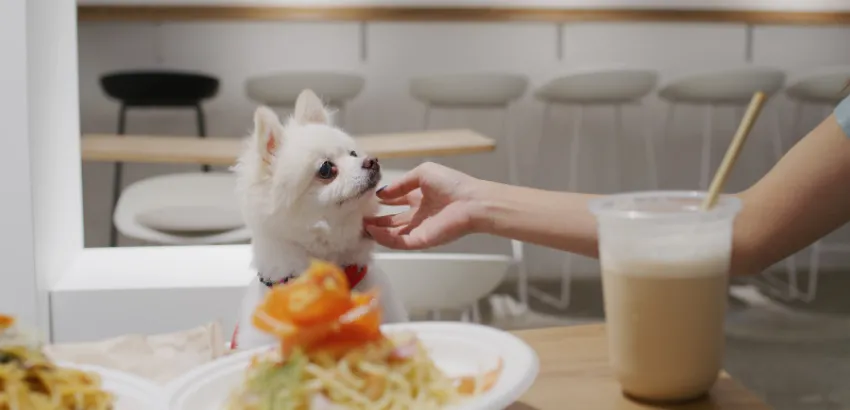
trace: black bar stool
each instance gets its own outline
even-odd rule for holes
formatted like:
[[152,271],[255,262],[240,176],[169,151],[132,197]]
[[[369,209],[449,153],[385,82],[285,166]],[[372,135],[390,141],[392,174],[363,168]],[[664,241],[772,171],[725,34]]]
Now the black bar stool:
[[[120,136],[126,133],[126,114],[129,109],[146,108],[189,108],[194,109],[196,116],[198,136],[202,138],[206,137],[206,125],[202,102],[215,96],[219,88],[219,80],[207,75],[194,73],[171,71],[126,71],[107,74],[100,78],[101,86],[108,96],[119,101],[120,105],[117,132]],[[115,212],[115,208],[121,192],[122,184],[123,163],[116,161],[113,183],[113,195],[111,212]],[[111,221],[110,246],[116,246],[118,233],[114,221]],[[203,165],[202,170],[207,173],[210,169],[210,165]]]

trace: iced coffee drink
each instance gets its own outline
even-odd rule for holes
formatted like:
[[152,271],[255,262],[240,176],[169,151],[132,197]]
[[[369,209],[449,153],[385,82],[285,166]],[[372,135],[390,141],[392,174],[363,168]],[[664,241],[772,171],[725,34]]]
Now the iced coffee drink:
[[704,194],[692,192],[649,192],[643,193],[614,195],[594,201],[591,206],[598,219],[600,257],[611,364],[625,394],[636,399],[659,402],[686,401],[703,397],[714,384],[721,368],[724,343],[723,327],[732,236],[732,222],[741,205],[735,197],[722,197],[713,210],[701,211],[699,207]]

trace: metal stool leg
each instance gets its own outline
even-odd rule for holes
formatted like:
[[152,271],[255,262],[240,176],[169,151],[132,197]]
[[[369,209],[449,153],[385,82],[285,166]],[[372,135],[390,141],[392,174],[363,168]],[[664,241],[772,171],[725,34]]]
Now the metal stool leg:
[[773,111],[773,119],[772,124],[773,130],[771,139],[774,156],[774,160],[778,162],[784,154],[783,145],[783,136],[782,131],[781,116],[779,110],[780,107],[774,104]]
[[[513,185],[518,185],[520,182],[518,159],[519,161],[516,143],[510,130],[510,110],[507,105],[503,110],[503,122],[502,126],[503,130],[502,134],[506,141],[508,161],[509,182]],[[517,270],[518,280],[517,291],[520,302],[525,305],[528,303],[528,273],[524,257],[524,246],[523,242],[516,240],[511,240],[511,244],[513,263]]]
[[[202,106],[199,102],[195,107],[197,125],[197,129],[199,137],[204,138],[206,137],[206,130],[205,117]],[[209,172],[211,169],[211,165],[205,164],[201,166],[203,172]]]
[[792,141],[802,138],[801,133],[803,119],[804,109],[804,104],[801,102],[796,102],[794,109],[793,123],[791,127],[792,133]]
[[[425,109],[423,115],[423,121],[422,130],[426,132],[429,128],[431,118],[431,114],[432,108],[430,104],[426,104]],[[436,162],[432,159],[434,158],[427,157],[423,158],[423,162]]]
[[615,127],[614,142],[611,153],[612,159],[613,159],[611,168],[615,174],[615,179],[616,183],[614,192],[622,190],[623,184],[622,168],[620,150],[620,146],[623,142],[624,134],[624,122],[622,109],[622,105],[614,105],[614,115],[615,119],[614,124]]
[[[110,214],[110,226],[109,247],[116,247],[118,240],[118,233],[116,225],[115,226],[114,215],[118,200],[119,200],[122,188],[123,172],[123,163],[119,162],[114,163],[114,169],[112,193],[112,200]],[[119,117],[117,131],[119,135],[125,134],[126,128],[126,114],[128,107],[122,103],[119,110]]]
[[[518,272],[517,292],[519,301],[523,306],[528,306],[530,290],[529,285],[529,280],[527,268],[524,262],[524,250],[521,242],[517,241],[512,241],[512,247],[515,263],[519,254],[524,263],[517,264]],[[551,111],[551,105],[547,103],[544,106],[541,128],[541,135],[536,148],[534,158],[537,158],[543,150],[541,148],[545,142],[547,137],[548,122]],[[542,166],[534,167],[530,183],[535,184],[539,181],[539,169],[543,168]]]
[[672,138],[672,134],[674,123],[675,110],[676,106],[674,103],[669,103],[665,115],[665,121],[662,138],[665,140]]
[[[648,171],[648,177],[650,189],[659,189],[658,174],[658,170],[656,158],[655,146],[654,142],[655,140],[652,132],[653,128],[651,121],[648,122],[644,131],[644,135],[645,153]],[[643,109],[642,104],[640,109]]]
[[336,117],[335,125],[339,128],[341,128],[341,129],[345,127],[345,106],[342,104],[340,104],[337,110]]
[[[561,271],[561,282],[560,297],[556,298],[536,288],[529,286],[528,289],[529,294],[546,304],[559,309],[565,309],[569,306],[571,293],[572,263],[575,255],[571,253],[567,253],[564,258]],[[581,143],[582,121],[582,106],[576,106],[573,117],[573,133],[569,148],[569,172],[568,189],[573,192],[578,189],[579,181],[579,164]]]
[[799,298],[807,303],[813,301],[816,295],[818,282],[819,268],[822,241],[818,241],[813,244],[811,251],[809,276],[808,281],[808,287],[805,293]]
[[701,163],[700,184],[700,188],[704,190],[708,189],[711,168],[711,140],[713,136],[714,105],[707,105],[705,108],[705,120],[702,138]]

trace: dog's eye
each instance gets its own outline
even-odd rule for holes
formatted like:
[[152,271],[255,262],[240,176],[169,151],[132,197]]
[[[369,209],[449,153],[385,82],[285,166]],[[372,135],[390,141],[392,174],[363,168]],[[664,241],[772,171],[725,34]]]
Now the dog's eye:
[[358,156],[356,152],[354,151],[350,151],[350,156],[355,157],[357,157]]
[[322,179],[330,179],[334,178],[337,174],[337,169],[335,165],[329,161],[325,161],[320,167],[317,173],[317,176]]

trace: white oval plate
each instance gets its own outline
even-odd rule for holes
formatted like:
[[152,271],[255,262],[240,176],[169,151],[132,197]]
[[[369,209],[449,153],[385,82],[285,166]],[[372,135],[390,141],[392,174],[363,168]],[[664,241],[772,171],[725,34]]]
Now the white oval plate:
[[167,410],[167,396],[164,389],[142,378],[126,373],[102,367],[65,362],[57,362],[56,366],[77,369],[98,374],[101,378],[103,389],[114,395],[116,400],[114,410]]
[[[454,322],[424,322],[382,325],[383,331],[389,334],[406,331],[413,331],[428,350],[436,365],[450,376],[486,371],[495,367],[501,357],[504,367],[497,382],[490,391],[451,408],[457,410],[485,410],[502,409],[512,404],[532,385],[540,367],[536,353],[525,343],[511,334],[494,328],[473,324]],[[270,346],[238,353],[210,363],[195,369],[175,380],[167,386],[170,410],[216,410],[224,408],[229,394],[244,380],[244,372],[253,356],[270,348]]]

